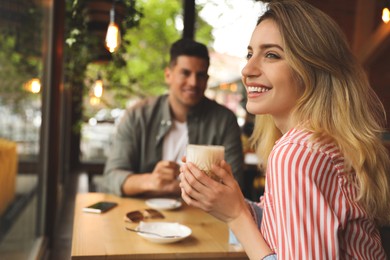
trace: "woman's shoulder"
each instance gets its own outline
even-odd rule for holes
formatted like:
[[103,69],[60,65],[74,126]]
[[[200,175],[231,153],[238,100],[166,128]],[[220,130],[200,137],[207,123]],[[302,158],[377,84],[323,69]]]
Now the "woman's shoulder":
[[286,145],[293,144],[307,147],[311,147],[313,144],[310,140],[314,135],[315,134],[311,131],[305,129],[293,128],[287,132],[276,142],[275,147],[285,146]]
[[332,138],[326,135],[315,133],[314,131],[302,128],[293,128],[283,135],[277,143],[276,142],[275,148],[284,147],[285,150],[287,145],[293,149],[297,149],[304,150],[308,152],[322,154],[330,157],[334,161],[343,161],[344,159],[341,153],[339,148]]
[[326,136],[316,135],[313,131],[302,129],[294,129],[285,134],[274,147],[270,155],[268,164],[281,165],[288,165],[293,168],[296,166],[299,168],[303,167],[312,171],[312,167],[317,167],[320,165],[328,165],[327,171],[332,171],[338,176],[343,176],[346,174],[345,159],[339,148],[333,140],[332,138]]

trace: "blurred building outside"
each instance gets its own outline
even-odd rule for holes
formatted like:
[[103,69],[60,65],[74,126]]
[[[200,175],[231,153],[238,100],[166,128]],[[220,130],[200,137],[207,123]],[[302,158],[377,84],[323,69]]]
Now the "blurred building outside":
[[0,98],[0,137],[10,140],[14,140],[17,144],[18,154],[19,158],[29,159],[31,157],[37,156],[39,152],[39,137],[42,118],[41,117],[41,103],[39,99],[27,99],[13,107],[8,104],[4,98]]

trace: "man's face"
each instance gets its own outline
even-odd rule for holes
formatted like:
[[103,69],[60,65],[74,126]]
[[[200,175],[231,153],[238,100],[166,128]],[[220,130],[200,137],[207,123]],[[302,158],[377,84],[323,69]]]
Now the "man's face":
[[208,76],[207,72],[208,70],[208,65],[206,60],[198,57],[182,55],[184,56],[178,56],[176,66],[165,68],[165,82],[169,85],[170,95],[170,100],[173,106],[177,107],[178,106],[183,107],[187,109],[199,103],[204,96],[204,93],[207,86]]

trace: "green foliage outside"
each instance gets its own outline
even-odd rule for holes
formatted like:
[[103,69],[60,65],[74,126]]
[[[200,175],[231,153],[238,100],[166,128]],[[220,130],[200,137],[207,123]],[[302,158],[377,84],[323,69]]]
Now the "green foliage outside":
[[[10,24],[4,23],[0,26],[0,104],[12,106],[15,112],[22,112],[15,110],[21,110],[19,106],[20,102],[26,99],[32,100],[39,99],[39,96],[28,92],[22,88],[25,83],[33,78],[41,78],[42,74],[42,67],[41,52],[40,48],[42,41],[41,27],[40,22],[42,18],[42,13],[38,6],[31,3],[27,3],[22,6],[27,10],[22,13],[17,13],[17,17],[13,17],[17,23],[10,21]],[[28,28],[36,28],[34,31]]]
[[180,38],[180,32],[175,29],[175,18],[181,14],[181,1],[177,0],[167,0],[163,1],[157,0],[148,0],[146,1],[138,1],[142,6],[144,16],[140,22],[139,26],[126,31],[122,36],[123,43],[119,50],[118,54],[113,55],[113,62],[108,64],[106,74],[109,83],[109,87],[114,90],[116,99],[119,100],[122,106],[127,99],[132,96],[144,96],[160,94],[165,91],[163,76],[163,72],[168,56],[169,44],[176,39]]
[[[88,110],[83,105],[83,98],[88,95],[89,88],[92,84],[91,82],[95,80],[97,75],[87,76],[91,74],[87,68],[96,59],[96,54],[100,52],[104,43],[104,31],[100,32],[101,35],[97,34],[91,27],[91,18],[87,15],[95,10],[90,10],[95,4],[110,3],[110,1],[84,0],[71,0],[66,2],[65,25],[64,71],[64,86],[68,91],[72,99],[73,110],[80,116],[83,114],[88,117]],[[121,26],[124,31],[138,25],[142,17],[142,11],[136,8],[136,0],[124,0],[120,2],[124,5],[125,15]],[[75,127],[74,131],[79,132],[80,122]],[[109,8],[107,11],[107,18],[109,13]],[[102,70],[104,75],[105,69]]]
[[[163,71],[168,61],[170,44],[182,36],[182,32],[177,29],[175,25],[177,21],[183,19],[182,0],[138,0],[136,8],[142,11],[143,16],[138,26],[126,30],[122,35],[122,44],[118,52],[113,54],[113,60],[107,64],[89,64],[87,76],[90,87],[99,72],[102,74],[106,88],[113,93],[113,99],[105,102],[107,106],[112,106],[124,108],[128,100],[133,97],[141,97],[158,95],[167,91],[164,80]],[[203,21],[198,16],[196,26],[196,40],[200,41],[206,44],[210,45],[212,38],[211,33],[212,27]]]

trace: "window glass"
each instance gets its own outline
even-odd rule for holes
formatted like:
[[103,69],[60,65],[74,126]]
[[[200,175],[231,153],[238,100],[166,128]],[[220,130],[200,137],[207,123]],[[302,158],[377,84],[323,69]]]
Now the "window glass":
[[47,29],[43,27],[46,15],[42,0],[1,0],[0,5],[0,152],[0,259],[28,259],[31,255],[41,233],[37,228],[41,216],[39,206],[40,196],[38,192],[39,181],[38,166],[41,123],[41,95],[43,68],[43,50],[44,40],[47,35]]

